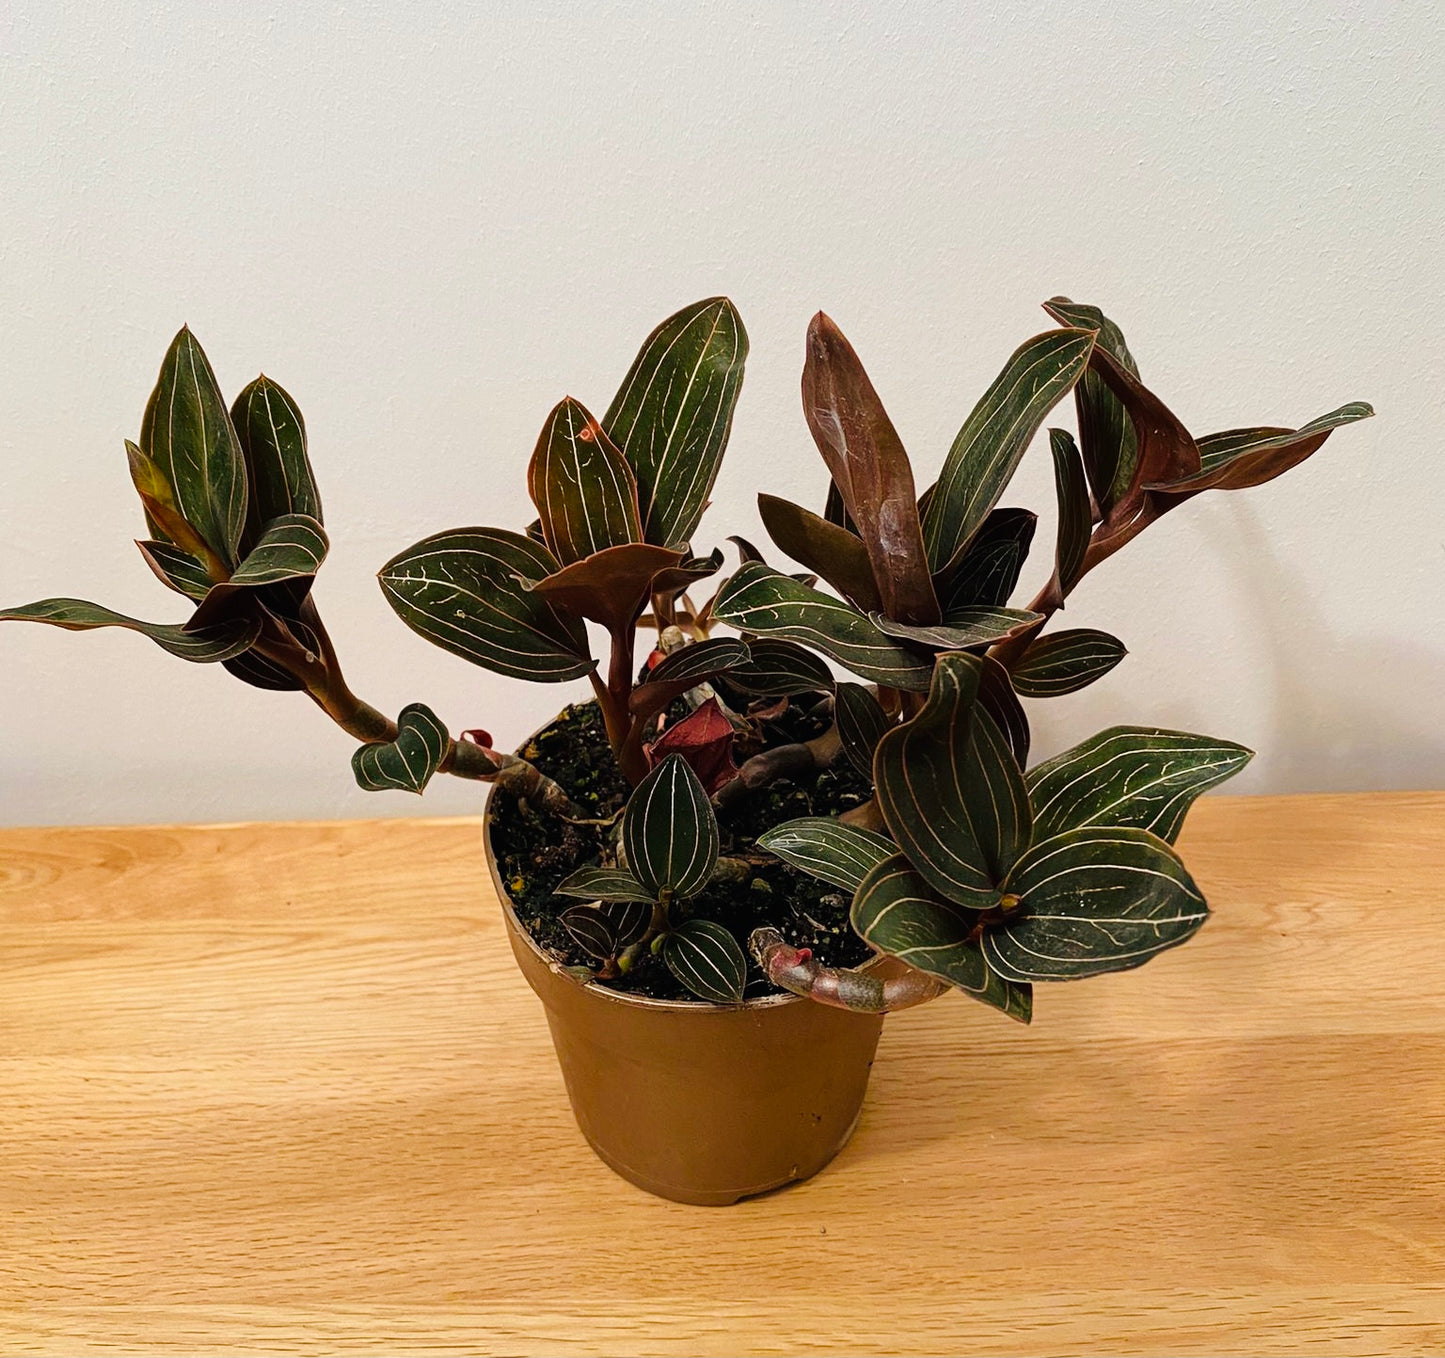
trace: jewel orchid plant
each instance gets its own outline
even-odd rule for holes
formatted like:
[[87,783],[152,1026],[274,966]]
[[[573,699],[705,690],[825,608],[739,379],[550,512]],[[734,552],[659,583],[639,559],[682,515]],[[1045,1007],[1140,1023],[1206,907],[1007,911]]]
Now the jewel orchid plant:
[[[1117,326],[1097,309],[1056,297],[1044,307],[1057,326],[1020,345],[964,422],[934,483],[919,494],[909,458],[859,359],[837,326],[820,312],[808,330],[802,389],[805,419],[832,478],[822,513],[764,493],[759,512],[774,545],[806,573],[779,570],[739,537],[740,565],[700,604],[692,593],[723,569],[724,552],[693,547],[730,432],[749,344],[733,304],[714,297],[677,312],[649,335],[601,420],[569,396],[548,414],[526,473],[538,518],[523,530],[467,527],[436,533],[393,557],[379,572],[383,594],[405,624],[437,646],[493,672],[546,683],[588,680],[605,728],[609,758],[632,795],[611,813],[476,728],[453,733],[424,703],[409,704],[394,721],[350,692],[312,590],[329,545],[299,406],[264,375],[227,405],[199,342],[184,328],[170,347],[128,459],[148,530],[138,549],[157,578],[191,605],[184,622],[147,623],[75,598],[51,598],[0,614],[75,630],[129,627],[186,661],[218,664],[252,687],[303,693],[357,742],[352,771],[363,789],[422,791],[437,773],[493,783],[532,814],[598,832],[597,859],[556,884],[560,918],[591,981],[608,985],[655,953],[689,995],[713,1004],[740,1003],[748,985],[772,986],[839,1007],[876,1012],[922,1002],[954,987],[1019,1020],[1030,1020],[1033,984],[1133,968],[1198,931],[1208,907],[1173,846],[1194,798],[1242,768],[1251,752],[1228,741],[1141,726],[1117,726],[1030,768],[1030,727],[1021,701],[1075,693],[1124,659],[1123,643],[1097,629],[1047,629],[1083,576],[1193,495],[1263,484],[1312,455],[1334,429],[1372,414],[1350,403],[1299,428],[1244,427],[1196,438],[1146,386]],[[755,863],[773,857],[849,893],[851,927],[879,958],[859,968],[826,966],[771,924],[742,938],[693,910],[700,893],[717,880],[746,882]],[[1059,517],[1051,575],[1026,608],[1011,605],[1037,516],[999,501],[1050,411],[1072,392],[1078,431],[1049,430]],[[843,763],[872,793],[843,815],[791,818],[766,830],[742,853],[721,854],[718,820],[786,782],[805,782]],[[778,741],[777,714],[798,703],[827,719],[816,736]],[[593,654],[587,622],[607,637],[605,664]],[[639,667],[638,628],[656,634]]]

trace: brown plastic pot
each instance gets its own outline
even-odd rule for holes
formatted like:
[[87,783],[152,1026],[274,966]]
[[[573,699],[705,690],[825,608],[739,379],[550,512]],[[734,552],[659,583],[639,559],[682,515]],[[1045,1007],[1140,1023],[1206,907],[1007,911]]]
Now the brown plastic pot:
[[883,1016],[847,1012],[789,995],[768,996],[733,1007],[634,996],[575,979],[537,945],[516,916],[492,852],[490,797],[484,824],[486,855],[517,963],[544,1007],[577,1124],[597,1155],[623,1178],[655,1195],[690,1204],[722,1206],[811,1176],[826,1166],[850,1138],[860,1114]]

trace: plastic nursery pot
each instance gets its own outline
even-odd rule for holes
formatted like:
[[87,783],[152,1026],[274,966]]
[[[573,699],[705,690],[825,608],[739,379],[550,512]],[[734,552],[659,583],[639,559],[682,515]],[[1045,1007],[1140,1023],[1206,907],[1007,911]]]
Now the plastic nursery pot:
[[733,1007],[645,998],[577,981],[537,945],[517,918],[498,871],[491,841],[491,798],[484,823],[485,853],[517,963],[543,1005],[578,1127],[599,1157],[623,1178],[655,1195],[690,1204],[724,1206],[817,1174],[845,1146],[858,1120],[884,1016],[836,1010],[789,994],[764,997]]

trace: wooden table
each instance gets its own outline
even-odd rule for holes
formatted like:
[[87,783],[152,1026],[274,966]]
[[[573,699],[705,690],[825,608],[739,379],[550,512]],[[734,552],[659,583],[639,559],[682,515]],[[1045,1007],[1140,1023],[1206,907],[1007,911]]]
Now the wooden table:
[[477,820],[0,831],[0,1351],[72,1353],[1424,1353],[1445,1347],[1445,794],[1204,799],[1181,846],[1217,912],[1198,940],[1131,975],[1042,989],[1027,1032],[958,996],[888,1020],[864,1120],[852,1144],[820,1179],[731,1209],[691,1208],[645,1197],[595,1161],[572,1124],[540,1010],[513,967],[483,866]]

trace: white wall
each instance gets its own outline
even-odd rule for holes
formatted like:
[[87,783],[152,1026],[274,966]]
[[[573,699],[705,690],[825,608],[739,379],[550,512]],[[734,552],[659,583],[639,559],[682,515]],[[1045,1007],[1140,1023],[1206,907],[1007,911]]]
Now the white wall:
[[[799,413],[797,383],[808,316],[825,307],[858,347],[925,477],[1008,352],[1047,323],[1037,302],[1059,291],[1103,306],[1122,323],[1150,383],[1199,432],[1248,422],[1300,423],[1351,398],[1373,401],[1379,418],[1341,432],[1307,465],[1260,491],[1195,500],[1088,579],[1067,620],[1117,631],[1133,655],[1088,692],[1034,708],[1043,750],[1120,720],[1182,726],[1237,738],[1262,751],[1235,791],[1445,785],[1442,430],[1442,28],[1438,6],[1384,3],[832,4],[427,3],[371,0],[322,5],[10,0],[0,18],[0,602],[71,593],[162,620],[181,616],[130,545],[142,528],[123,460],[168,339],[189,321],[231,392],[264,368],[303,403],[335,548],[316,589],[356,689],[387,710],[424,699],[450,723],[520,738],[570,693],[493,678],[427,646],[393,618],[372,577],[385,557],[429,531],[476,521],[520,527],[530,515],[521,474],[544,413],[565,392],[601,409],[649,326],[684,302],[723,290],[738,302],[754,346],[729,457],[701,540],[760,533],[751,497],[759,487],[819,503],[826,480]],[[347,741],[299,697],[250,691],[216,668],[184,666],[134,635],[0,626],[0,821],[26,823],[437,814],[476,808],[479,789],[453,782],[420,800],[354,789]],[[1049,459],[1041,444],[1019,482],[1052,537]]]

